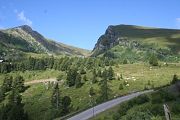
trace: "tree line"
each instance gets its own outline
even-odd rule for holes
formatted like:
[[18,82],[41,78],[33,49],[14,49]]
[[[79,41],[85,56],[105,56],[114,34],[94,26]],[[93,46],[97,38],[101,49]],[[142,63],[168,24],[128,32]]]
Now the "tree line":
[[111,65],[115,64],[112,62],[114,61],[107,58],[85,58],[71,57],[53,58],[55,57],[43,58],[36,58],[30,57],[26,59],[21,61],[10,62],[6,62],[0,63],[0,73],[8,73],[12,71],[17,71],[34,70],[41,70],[52,69],[64,71],[68,70],[71,66],[74,66],[80,68],[92,69],[95,67],[102,67]]

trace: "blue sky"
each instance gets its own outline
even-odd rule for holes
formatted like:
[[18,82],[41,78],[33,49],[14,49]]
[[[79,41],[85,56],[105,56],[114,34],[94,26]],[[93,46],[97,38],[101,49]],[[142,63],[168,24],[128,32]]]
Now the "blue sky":
[[93,49],[94,45],[100,36],[104,33],[106,29],[109,25],[126,24],[149,26],[168,28],[180,28],[180,0],[0,0],[0,28],[6,28],[13,27],[21,25],[26,24],[30,25],[33,29],[41,33],[46,37],[60,42],[79,47],[89,49]]

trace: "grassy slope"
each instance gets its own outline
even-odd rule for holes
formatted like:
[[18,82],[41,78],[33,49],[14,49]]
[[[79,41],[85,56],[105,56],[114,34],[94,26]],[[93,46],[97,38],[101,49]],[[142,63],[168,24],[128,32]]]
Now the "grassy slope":
[[180,30],[172,29],[154,28],[143,27],[139,26],[123,25],[118,25],[120,26],[115,26],[114,29],[115,30],[117,34],[121,34],[122,36],[127,37],[130,39],[139,40],[143,43],[145,44],[149,44],[153,43],[153,44],[157,45],[162,48],[173,48],[175,51],[175,47],[177,51],[180,51]]
[[[151,82],[152,80],[155,87],[163,86],[164,85],[169,84],[170,80],[172,79],[172,75],[176,73],[179,74],[180,72],[180,64],[171,64],[168,66],[164,66],[160,68],[159,67],[155,67],[151,69],[149,65],[138,63],[140,64],[134,64],[118,65],[113,67],[114,70],[116,74],[121,74],[121,72],[123,76],[123,80],[113,80],[109,82],[110,88],[111,86],[112,92],[110,98],[126,94],[130,92],[139,90],[143,90],[145,85],[147,84],[150,79]],[[39,119],[46,119],[48,120],[48,115],[50,118],[50,98],[52,90],[51,89],[47,90],[45,85],[43,84],[35,84],[37,85],[33,85],[23,93],[23,101],[25,104],[25,108],[28,112],[31,117],[32,120]],[[77,110],[81,110],[90,106],[90,102],[89,95],[88,96],[90,86],[94,87],[97,94],[95,95],[99,95],[98,94],[99,89],[98,84],[94,84],[92,86],[90,81],[86,81],[82,87],[77,89],[73,87],[68,89],[65,85],[61,85],[60,89],[63,97],[64,96],[66,95],[71,96],[73,108],[70,113],[77,111]],[[61,72],[52,70],[49,70],[45,71],[28,71],[23,73],[21,72],[8,73],[12,75],[20,74],[24,77],[26,81],[29,81],[35,79],[52,78],[57,76],[57,75]],[[123,90],[119,90],[119,85],[120,83],[124,83],[125,80],[127,80],[129,84],[129,87],[125,85]],[[89,79],[91,75],[89,71],[87,75]],[[2,79],[4,75],[0,74],[0,79]],[[133,80],[132,77],[135,77],[136,81]],[[127,78],[131,78],[128,81]],[[151,87],[150,85],[149,88]]]
[[[137,111],[142,112],[143,108],[147,113],[146,109],[148,109],[150,110],[155,108],[161,110],[159,112],[161,111],[161,113],[156,113],[158,115],[155,117],[159,118],[154,120],[163,120],[165,119],[164,114],[163,106],[164,102],[160,103],[162,102],[156,103],[152,103],[152,98],[153,100],[155,96],[156,98],[160,93],[161,95],[160,90],[164,90],[169,92],[170,95],[174,95],[175,100],[171,100],[167,102],[164,103],[168,104],[169,110],[170,108],[172,120],[179,120],[180,116],[180,112],[179,114],[177,110],[175,114],[174,111],[178,109],[179,110],[176,105],[180,105],[179,103],[180,101],[179,97],[180,99],[180,93],[175,90],[176,91],[172,91],[171,88],[173,87],[175,89],[174,85],[163,88],[162,88],[153,93],[147,94],[150,98],[150,101],[143,104],[135,105],[128,110],[124,116],[121,116],[123,120],[126,120],[127,115],[137,112]],[[101,113],[93,118],[89,119],[92,120],[114,120],[113,117],[114,113],[118,113],[118,111],[120,108],[121,104],[118,105],[112,108]],[[128,100],[127,102],[121,103],[124,104],[128,104]],[[156,108],[158,106],[160,106],[160,108]],[[160,97],[159,99],[164,99]],[[174,109],[175,108],[177,109]]]
[[[110,27],[113,35],[111,36],[106,34],[104,35],[106,39],[105,38],[104,40],[102,36],[101,42],[108,40],[114,35],[115,35],[115,38],[113,39],[121,38],[125,39],[130,42],[135,41],[139,43],[142,46],[146,48],[148,47],[149,49],[154,48],[152,49],[157,50],[161,49],[170,51],[175,54],[179,54],[180,52],[180,30],[176,29],[170,29],[158,28],[146,27],[131,25],[115,25],[117,26],[112,26]],[[97,52],[97,50],[93,51],[96,52]]]
[[[90,52],[88,50],[82,49],[75,47],[67,45],[60,43],[54,42],[56,41],[49,40],[45,38],[40,34],[37,32],[32,30],[30,27],[26,26],[21,26],[19,27],[0,31],[0,56],[3,56],[4,52],[6,55],[4,56],[14,56],[14,54],[24,54],[33,53],[38,55],[37,53],[51,54],[64,55],[64,54],[71,55],[79,55],[88,56],[86,55]],[[27,29],[29,30],[26,30]]]

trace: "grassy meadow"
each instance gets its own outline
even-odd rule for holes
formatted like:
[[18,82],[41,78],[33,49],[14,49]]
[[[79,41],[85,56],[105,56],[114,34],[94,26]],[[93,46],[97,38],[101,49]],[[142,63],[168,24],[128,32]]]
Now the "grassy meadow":
[[[160,63],[161,68],[160,66],[153,67],[148,64],[144,63],[138,63],[134,64],[121,64],[113,66],[113,68],[115,75],[115,79],[110,81],[109,80],[109,85],[112,92],[111,91],[110,99],[119,96],[133,92],[151,88],[164,86],[170,83],[174,74],[180,75],[180,64],[178,63],[174,64],[176,63],[165,65],[163,64],[165,63]],[[30,86],[23,94],[22,92],[23,99],[23,103],[25,103],[25,109],[28,113],[30,117],[30,120],[45,119],[50,120],[52,116],[51,103],[51,97],[52,89],[51,85],[48,90],[45,84],[41,83],[37,83],[37,84],[30,85]],[[72,101],[72,107],[69,113],[73,113],[80,110],[85,109],[91,106],[91,100],[89,96],[89,90],[91,86],[94,88],[96,93],[95,97],[96,99],[99,94],[99,89],[98,82],[94,84],[91,83],[91,80],[92,72],[90,71],[86,73],[86,75],[88,80],[86,81],[82,81],[83,83],[82,87],[79,88],[71,87],[70,88],[65,85],[65,80],[63,84],[60,84],[60,89],[62,97],[63,96],[70,96]],[[23,76],[25,80],[25,82],[35,80],[42,79],[55,78],[60,74],[66,75],[65,74],[65,73],[60,71],[54,70],[47,70],[43,71],[34,71],[16,72],[12,72],[7,74],[14,76],[18,74]],[[4,75],[5,74],[0,74],[0,79],[3,79]],[[119,84],[123,84],[123,88],[119,89]]]

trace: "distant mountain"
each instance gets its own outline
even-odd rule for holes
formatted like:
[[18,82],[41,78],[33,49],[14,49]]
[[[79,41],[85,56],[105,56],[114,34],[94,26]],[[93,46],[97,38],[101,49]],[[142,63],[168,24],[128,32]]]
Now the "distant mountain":
[[[97,56],[101,54],[103,54],[108,51],[116,53],[122,52],[123,49],[133,50],[137,52],[143,52],[145,51],[158,53],[156,54],[161,55],[174,54],[179,55],[180,53],[180,30],[175,29],[171,29],[157,28],[147,27],[131,25],[118,25],[114,26],[110,25],[107,29],[104,35],[101,36],[98,40],[92,52],[92,56]],[[121,56],[121,55],[122,54],[118,55]]]
[[46,38],[42,35],[36,31],[32,30],[33,29],[29,26],[25,25],[17,27],[16,27],[4,30],[0,30],[0,55],[1,57],[6,56],[13,55],[11,56],[18,54],[16,55],[27,53],[47,54],[66,55],[85,56],[87,55],[89,51],[87,50],[82,49],[70,46],[50,40]]

